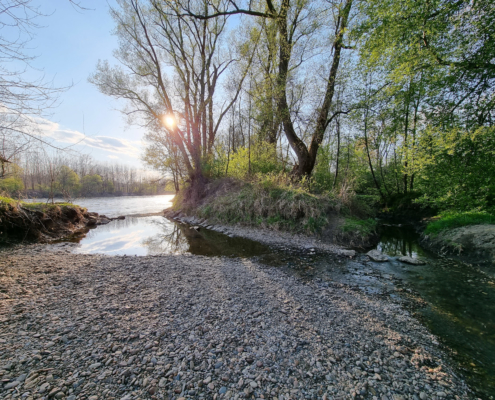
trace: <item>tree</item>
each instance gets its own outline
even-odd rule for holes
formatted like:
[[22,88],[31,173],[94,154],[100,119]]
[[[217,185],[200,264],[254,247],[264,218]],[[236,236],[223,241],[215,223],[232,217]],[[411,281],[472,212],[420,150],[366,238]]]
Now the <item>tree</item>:
[[314,6],[316,2],[306,1],[290,2],[290,0],[282,0],[278,6],[270,0],[266,1],[256,9],[251,1],[247,7],[234,1],[224,2],[214,6],[214,12],[209,14],[199,12],[191,8],[189,2],[176,2],[183,14],[202,20],[240,14],[274,20],[277,26],[278,52],[278,65],[275,82],[276,86],[275,95],[278,115],[283,125],[285,134],[297,158],[297,164],[294,169],[295,174],[300,178],[311,174],[315,164],[318,150],[323,141],[326,129],[330,122],[340,111],[335,111],[330,117],[341,58],[342,50],[348,47],[344,41],[348,26],[353,0],[347,0],[332,4],[331,10],[334,11],[334,34],[331,46],[326,49],[328,53],[332,53],[330,66],[324,87],[324,93],[317,105],[313,104],[313,111],[310,123],[305,125],[305,129],[311,129],[312,133],[308,145],[297,131],[293,119],[294,115],[290,107],[289,92],[289,84],[293,70],[304,60],[304,48],[300,54],[294,51],[298,43],[312,34],[321,23],[320,19],[322,14],[328,17],[328,13]]
[[[99,62],[96,73],[89,78],[102,93],[128,101],[128,108],[123,111],[129,116],[138,116],[131,121],[149,129],[148,140],[171,154],[179,153],[190,180],[201,179],[202,165],[213,150],[215,139],[224,117],[235,102],[247,72],[248,66],[241,71],[240,80],[230,87],[233,93],[231,100],[223,101],[218,89],[225,73],[242,58],[244,60],[252,58],[252,52],[247,45],[240,49],[240,55],[228,50],[222,37],[227,28],[227,17],[200,21],[179,14],[174,2],[149,0],[118,0],[119,8],[110,10],[117,25],[116,33],[121,42],[115,56],[123,67],[110,67],[107,62]],[[207,14],[210,7],[207,1],[198,0],[192,3]],[[171,72],[172,78],[167,78],[167,72]]]
[[438,0],[425,2],[382,0],[360,2],[362,22],[359,28],[355,30],[359,45],[362,62],[371,69],[385,68],[389,81],[406,87],[410,80],[416,80],[418,75],[422,75],[423,87],[426,91],[429,108],[423,107],[422,113],[428,113],[430,122],[443,127],[463,126],[469,129],[494,124],[495,110],[495,4],[489,0],[473,1],[462,0],[458,1]]
[[64,165],[60,167],[58,174],[58,179],[56,183],[56,188],[61,192],[64,197],[69,200],[73,198],[80,189],[80,181],[79,177],[76,172]]
[[84,195],[96,195],[101,193],[103,180],[101,176],[97,174],[93,174],[95,175],[87,175],[83,177],[81,183],[82,187],[82,191]]
[[33,63],[36,57],[28,54],[29,46],[35,35],[36,30],[40,28],[37,22],[39,18],[44,16],[38,7],[30,0],[8,0],[0,2],[0,119],[0,135],[8,136],[18,149],[25,149],[33,140],[37,143],[47,143],[37,132],[38,128],[36,122],[31,117],[43,115],[45,111],[53,106],[58,93],[67,88],[55,88],[50,81],[45,80],[43,76],[38,79],[30,80],[26,78],[26,72],[33,69]]

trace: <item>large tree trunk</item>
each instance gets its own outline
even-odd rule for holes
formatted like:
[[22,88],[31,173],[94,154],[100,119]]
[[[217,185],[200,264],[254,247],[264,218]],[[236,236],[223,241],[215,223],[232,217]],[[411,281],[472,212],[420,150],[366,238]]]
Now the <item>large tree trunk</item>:
[[310,175],[314,168],[319,147],[323,140],[325,131],[328,124],[328,116],[332,103],[335,90],[336,78],[340,62],[342,48],[344,47],[343,40],[353,0],[347,0],[338,18],[336,33],[333,45],[334,51],[332,65],[330,70],[323,102],[318,114],[317,121],[312,137],[309,149],[303,141],[298,137],[293,125],[287,100],[287,83],[292,44],[288,34],[287,21],[287,11],[289,7],[289,0],[283,0],[279,20],[279,49],[280,55],[279,66],[279,70],[277,78],[278,90],[278,111],[284,127],[284,131],[291,147],[296,154],[298,161],[297,167],[294,172],[298,178]]

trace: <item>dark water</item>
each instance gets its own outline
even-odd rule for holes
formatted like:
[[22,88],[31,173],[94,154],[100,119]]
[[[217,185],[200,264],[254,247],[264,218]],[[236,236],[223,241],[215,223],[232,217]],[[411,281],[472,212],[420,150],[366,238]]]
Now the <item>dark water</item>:
[[[410,226],[381,226],[381,240],[377,248],[390,256],[390,262],[376,263],[371,261],[363,254],[352,260],[315,251],[311,249],[273,248],[244,238],[231,238],[223,234],[201,228],[197,231],[186,225],[173,223],[161,216],[135,218],[129,217],[122,221],[115,221],[90,231],[84,238],[75,238],[80,244],[76,251],[80,253],[102,253],[112,255],[194,254],[198,255],[255,258],[264,264],[281,268],[304,279],[317,279],[342,283],[356,287],[366,292],[391,297],[398,301],[404,301],[404,289],[411,289],[423,299],[427,306],[417,310],[422,320],[429,328],[451,351],[452,356],[473,390],[483,399],[495,399],[495,280],[493,271],[483,271],[471,265],[462,262],[440,257],[425,250],[419,245],[419,235]],[[423,266],[412,266],[396,260],[403,255],[422,258],[428,263]]]
[[400,278],[406,286],[415,290],[428,305],[419,311],[431,331],[451,350],[453,358],[458,364],[471,387],[483,398],[491,399],[495,398],[495,280],[494,276],[495,268],[482,270],[467,263],[437,256],[421,248],[419,244],[419,235],[409,226],[402,227],[384,226],[381,233],[381,243],[377,246],[385,253],[395,256],[406,255],[423,258],[428,263],[423,266],[412,266],[398,262],[393,258],[391,262],[380,264],[374,263],[373,268]]

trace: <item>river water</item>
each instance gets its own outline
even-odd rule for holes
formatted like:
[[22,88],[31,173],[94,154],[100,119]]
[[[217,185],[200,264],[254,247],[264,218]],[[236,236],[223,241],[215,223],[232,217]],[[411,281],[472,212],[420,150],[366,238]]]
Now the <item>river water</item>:
[[[212,231],[202,229],[198,232],[182,224],[177,224],[157,215],[136,217],[131,215],[158,213],[169,206],[174,196],[136,196],[132,197],[82,199],[75,202],[91,211],[110,216],[127,215],[126,220],[117,220],[91,230],[87,234],[71,239],[79,243],[74,252],[79,253],[101,253],[111,255],[191,254],[211,256],[254,257],[260,262],[283,269],[304,279],[316,279],[341,282],[367,292],[390,298],[394,301],[403,301],[412,296],[419,296],[423,304],[415,309],[416,314],[442,342],[450,352],[452,358],[471,387],[483,399],[495,399],[495,269],[482,270],[466,263],[429,253],[420,246],[419,236],[412,227],[381,224],[381,240],[377,248],[390,256],[389,262],[381,263],[372,262],[363,254],[358,255],[355,260],[347,260],[332,255],[287,249],[274,248],[246,239],[234,238]],[[422,258],[428,263],[423,266],[411,266],[398,261],[398,257],[404,255]]]
[[[87,208],[91,212],[96,212],[111,217],[116,217],[122,215],[140,215],[158,213],[171,206],[173,201],[174,195],[159,195],[157,196],[135,196],[105,197],[81,198],[74,200],[74,204]],[[28,202],[49,202],[49,199],[27,199]]]

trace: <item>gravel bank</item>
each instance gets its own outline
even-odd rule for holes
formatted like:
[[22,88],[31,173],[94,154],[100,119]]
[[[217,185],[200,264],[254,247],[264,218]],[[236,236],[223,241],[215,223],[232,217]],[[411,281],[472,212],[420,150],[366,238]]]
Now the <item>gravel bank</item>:
[[53,399],[172,399],[187,398],[224,399],[232,398],[295,399],[470,399],[467,388],[443,361],[435,339],[398,305],[350,289],[342,285],[320,282],[306,283],[279,270],[244,260],[195,256],[115,257],[48,252],[38,245],[0,253],[0,398]]
[[256,241],[268,245],[284,248],[289,247],[303,249],[310,249],[312,248],[340,255],[354,257],[357,253],[353,250],[349,250],[335,244],[322,241],[319,236],[311,236],[283,231],[279,231],[258,227],[254,228],[237,225],[219,224],[212,223],[207,220],[194,217],[188,217],[173,211],[165,210],[165,216],[173,221],[184,223],[191,226],[207,227],[210,229],[229,235],[241,237]]

